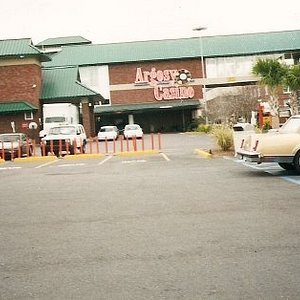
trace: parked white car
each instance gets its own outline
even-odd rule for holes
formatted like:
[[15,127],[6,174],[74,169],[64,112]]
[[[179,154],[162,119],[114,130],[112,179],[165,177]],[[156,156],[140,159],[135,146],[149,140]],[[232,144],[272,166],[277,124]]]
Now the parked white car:
[[117,127],[115,126],[102,126],[99,131],[98,134],[98,139],[99,141],[104,140],[117,140],[119,135],[119,131]]
[[129,124],[125,126],[123,134],[124,134],[124,137],[130,139],[134,137],[137,138],[142,138],[143,136],[143,132],[141,126],[137,124]]

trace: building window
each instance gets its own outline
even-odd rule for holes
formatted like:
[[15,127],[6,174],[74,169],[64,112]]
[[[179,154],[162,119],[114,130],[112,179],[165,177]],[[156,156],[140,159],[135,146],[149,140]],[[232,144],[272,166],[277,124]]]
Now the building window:
[[33,113],[31,112],[25,112],[24,115],[24,119],[27,120],[33,120]]

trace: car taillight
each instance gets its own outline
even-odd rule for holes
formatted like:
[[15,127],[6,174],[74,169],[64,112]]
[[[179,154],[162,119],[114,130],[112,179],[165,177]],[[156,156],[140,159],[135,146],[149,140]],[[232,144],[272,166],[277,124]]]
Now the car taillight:
[[259,142],[257,139],[253,148],[254,151],[256,151],[258,146]]

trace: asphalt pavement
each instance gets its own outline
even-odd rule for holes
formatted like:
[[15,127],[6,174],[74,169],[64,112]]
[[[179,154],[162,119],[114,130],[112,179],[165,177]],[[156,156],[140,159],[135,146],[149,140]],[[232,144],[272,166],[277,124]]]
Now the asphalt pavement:
[[[161,154],[122,156],[111,155],[95,158],[58,159],[49,161],[5,162],[0,165],[0,299],[181,299],[299,299],[300,291],[300,188],[297,182],[298,176],[284,171],[272,172],[247,166],[231,157],[215,156],[207,159],[195,154],[195,149],[216,149],[215,141],[207,135],[174,134],[163,136]],[[286,180],[290,175],[296,182]]]

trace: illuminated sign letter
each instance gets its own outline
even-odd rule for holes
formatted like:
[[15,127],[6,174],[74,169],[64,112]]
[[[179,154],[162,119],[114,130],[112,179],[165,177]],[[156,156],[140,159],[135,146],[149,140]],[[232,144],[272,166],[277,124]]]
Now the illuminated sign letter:
[[144,82],[144,80],[142,70],[141,68],[137,68],[136,72],[136,76],[135,83],[140,83]]

